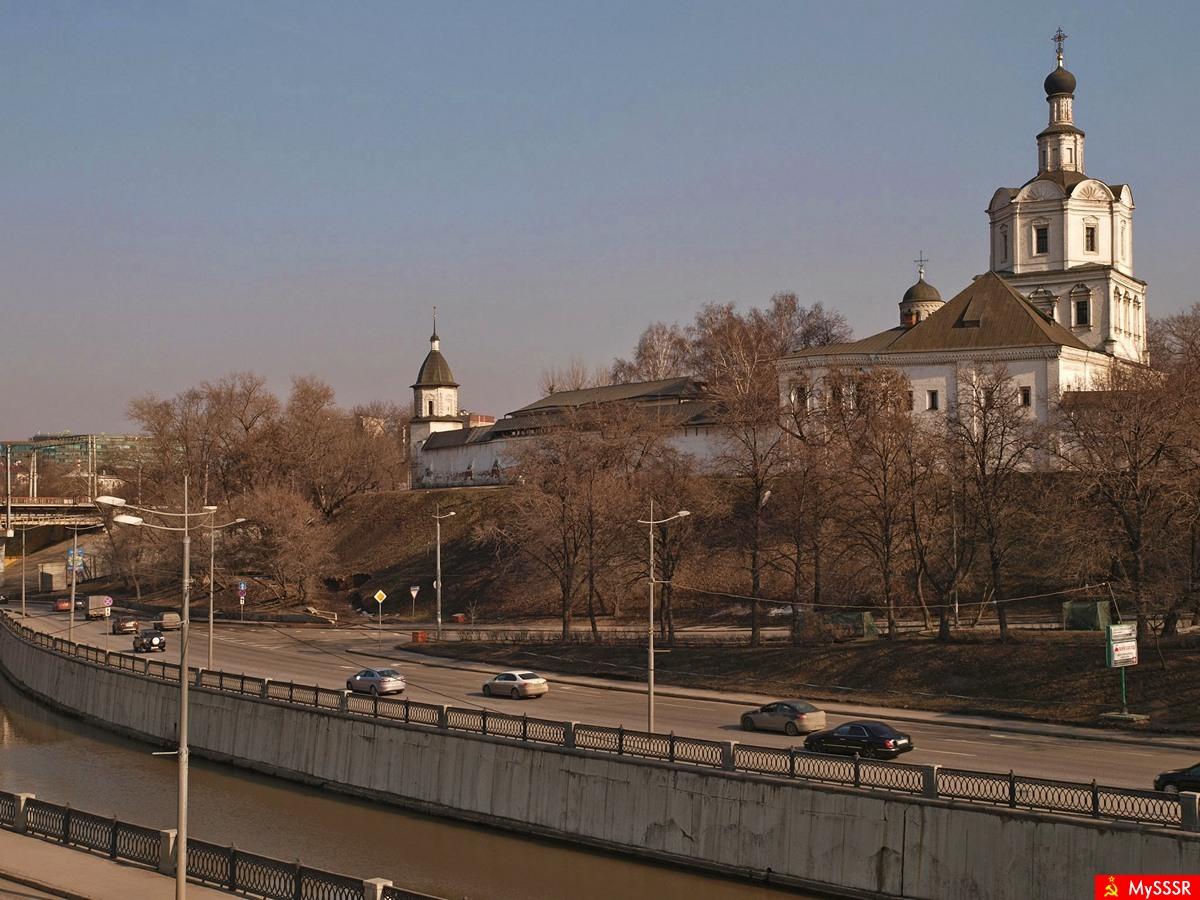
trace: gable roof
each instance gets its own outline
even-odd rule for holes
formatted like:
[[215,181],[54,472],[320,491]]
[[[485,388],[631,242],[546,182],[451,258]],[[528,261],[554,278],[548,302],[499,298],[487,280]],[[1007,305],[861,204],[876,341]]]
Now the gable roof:
[[587,389],[556,392],[508,414],[509,418],[614,402],[633,402],[639,405],[692,402],[705,399],[703,383],[687,376],[663,380],[611,385]]
[[787,358],[821,357],[834,355],[989,350],[1059,346],[1082,350],[1090,349],[1063,326],[1044,315],[997,273],[989,271],[978,277],[966,288],[925,319],[910,328],[897,327],[852,343],[817,347],[791,354]]

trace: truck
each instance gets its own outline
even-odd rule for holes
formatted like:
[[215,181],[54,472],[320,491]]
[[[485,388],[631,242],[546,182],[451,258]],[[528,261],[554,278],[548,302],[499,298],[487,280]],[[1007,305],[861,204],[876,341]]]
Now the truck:
[[113,602],[112,597],[100,595],[88,595],[86,605],[86,618],[91,619],[107,618],[110,614],[110,610]]

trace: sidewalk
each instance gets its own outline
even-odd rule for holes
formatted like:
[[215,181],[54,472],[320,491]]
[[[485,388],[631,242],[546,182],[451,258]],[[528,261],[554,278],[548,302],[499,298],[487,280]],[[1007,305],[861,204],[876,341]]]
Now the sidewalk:
[[[175,895],[175,882],[173,878],[141,866],[32,836],[22,835],[0,826],[0,877],[53,896],[82,900],[172,900]],[[195,900],[216,900],[240,895],[188,882],[187,895]],[[37,895],[26,893],[6,894],[0,886],[0,896],[32,897]]]

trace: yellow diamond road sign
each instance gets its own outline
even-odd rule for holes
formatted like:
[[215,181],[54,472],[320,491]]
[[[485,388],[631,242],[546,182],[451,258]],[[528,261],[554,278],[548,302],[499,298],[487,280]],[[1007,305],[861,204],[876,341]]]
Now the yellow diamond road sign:
[[385,592],[380,590],[374,594],[374,598],[379,604],[383,603],[387,596]]

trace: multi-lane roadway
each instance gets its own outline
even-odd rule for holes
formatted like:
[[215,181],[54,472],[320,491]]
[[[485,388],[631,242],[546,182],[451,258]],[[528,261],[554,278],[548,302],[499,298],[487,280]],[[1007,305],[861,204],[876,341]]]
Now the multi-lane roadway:
[[[541,673],[551,680],[551,691],[542,699],[517,701],[484,697],[480,686],[493,670],[476,664],[434,661],[402,650],[409,633],[380,632],[368,625],[331,628],[258,627],[218,624],[214,644],[214,669],[340,689],[349,675],[365,667],[390,665],[400,669],[408,680],[407,696],[416,701],[487,709],[542,718],[645,730],[647,717],[646,685]],[[828,711],[829,727],[854,718],[881,718],[912,735],[916,749],[902,758],[901,762],[1040,777],[1121,787],[1150,789],[1155,773],[1200,761],[1200,739],[1170,737],[914,711],[819,704]],[[777,698],[744,693],[685,689],[659,684],[655,701],[655,731],[705,739],[784,747],[801,744],[802,739],[772,734],[743,732],[738,724],[742,711]],[[107,633],[107,622],[75,620],[75,640],[131,654],[131,637]],[[28,625],[65,637],[67,614],[50,612],[47,604],[30,604]],[[208,665],[207,621],[192,621],[188,655],[191,667]],[[167,660],[179,661],[179,632],[168,632]]]

